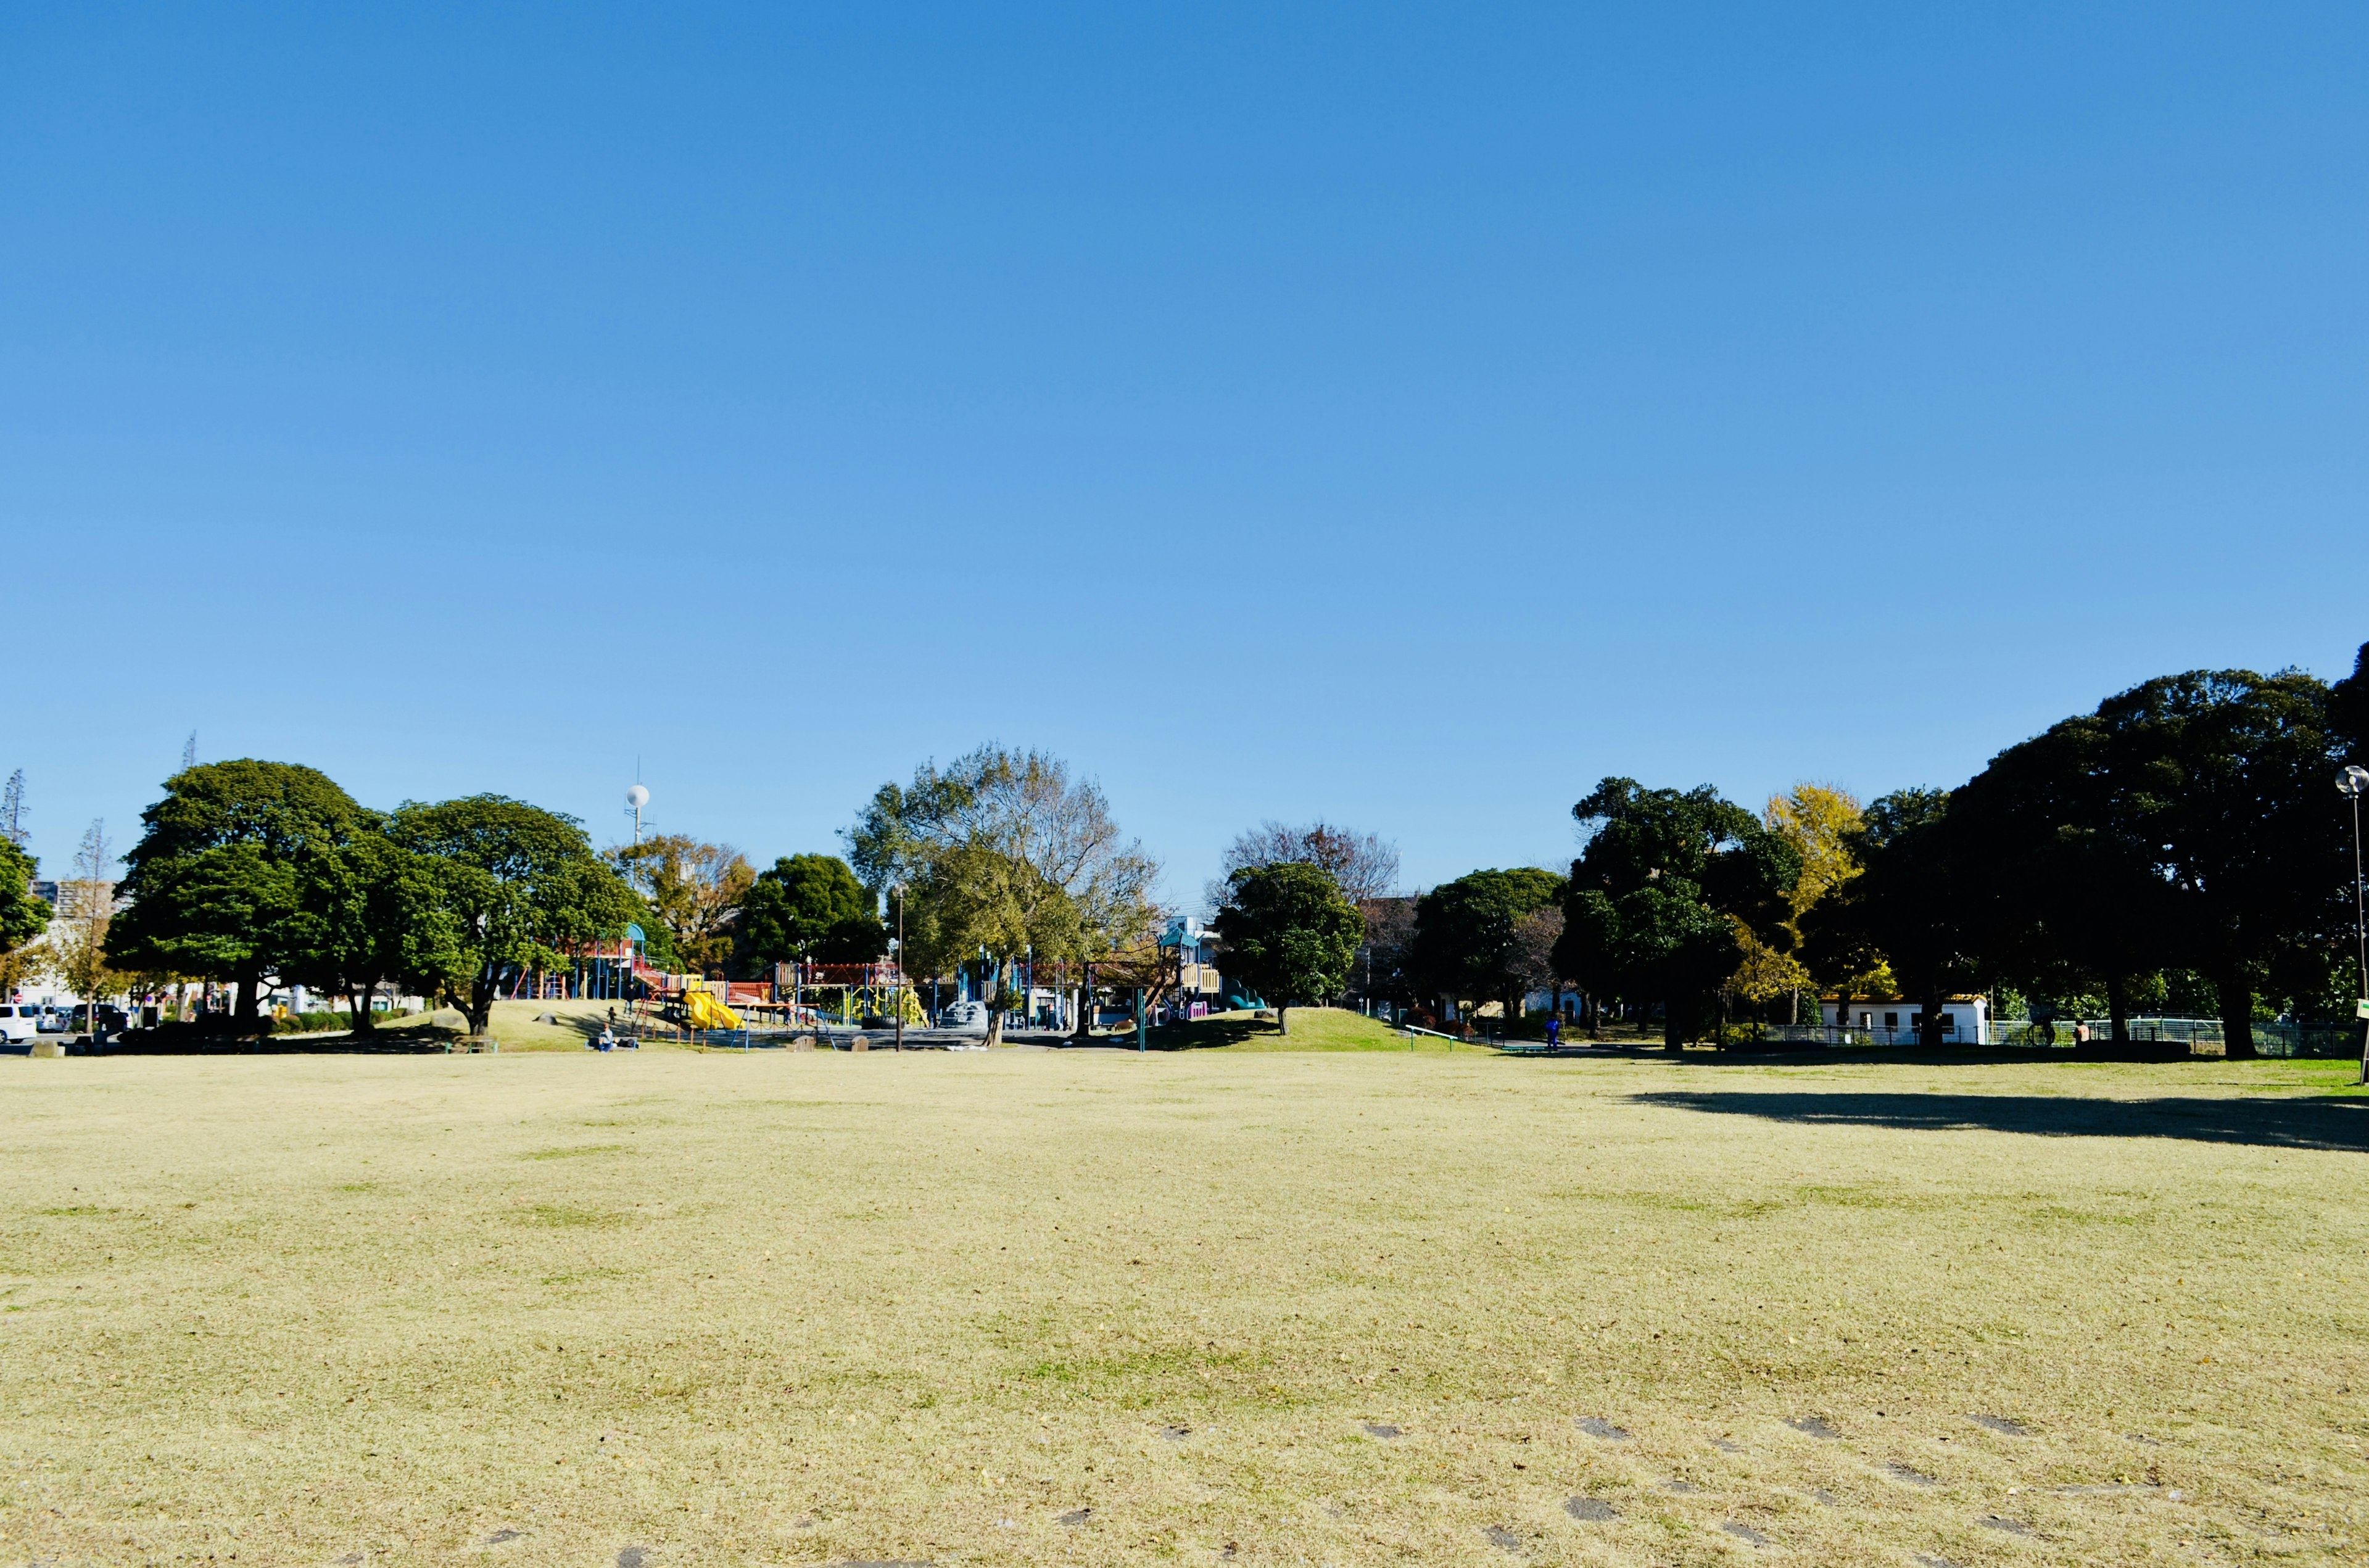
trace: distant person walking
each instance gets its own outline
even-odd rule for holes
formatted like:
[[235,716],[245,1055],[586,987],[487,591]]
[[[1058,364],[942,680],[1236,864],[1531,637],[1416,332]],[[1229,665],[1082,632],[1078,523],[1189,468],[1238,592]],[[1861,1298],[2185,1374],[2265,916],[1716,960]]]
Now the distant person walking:
[[1547,1045],[1551,1048],[1559,1047],[1560,1041],[1561,1021],[1559,1016],[1550,1015],[1545,1025]]

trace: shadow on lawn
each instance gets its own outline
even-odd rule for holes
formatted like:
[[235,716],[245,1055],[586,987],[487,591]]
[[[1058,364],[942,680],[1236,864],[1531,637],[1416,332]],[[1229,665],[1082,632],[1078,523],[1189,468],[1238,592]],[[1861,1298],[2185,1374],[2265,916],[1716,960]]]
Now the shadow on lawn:
[[2369,1151],[2369,1099],[2171,1098],[2133,1101],[2045,1096],[1848,1093],[1671,1092],[1648,1092],[1632,1096],[1634,1103],[1812,1125],[1877,1127],[1911,1130],[1986,1129],[2034,1135],[2180,1139],[2199,1141],[2334,1150]]

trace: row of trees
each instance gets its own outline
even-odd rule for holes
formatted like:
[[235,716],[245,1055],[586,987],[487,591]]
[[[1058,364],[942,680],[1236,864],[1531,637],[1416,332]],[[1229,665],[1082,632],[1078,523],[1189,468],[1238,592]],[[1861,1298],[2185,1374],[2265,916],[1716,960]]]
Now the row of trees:
[[296,984],[349,998],[358,1028],[369,1028],[372,994],[384,988],[443,998],[463,1009],[474,1033],[486,1029],[493,1001],[527,971],[566,966],[571,947],[618,937],[644,907],[571,818],[491,794],[436,804],[406,803],[387,813],[363,807],[320,772],[295,764],[242,760],[187,768],[167,782],[165,796],[143,814],[143,835],[125,858],[124,909],[104,933],[107,966],[154,989],[189,979],[235,988],[234,1017],[256,1024],[262,992],[273,984]]
[[1598,1005],[1659,1012],[1669,1043],[1700,1037],[1739,1011],[1794,1022],[1819,996],[1906,996],[1920,1007],[1928,1042],[1939,1044],[1945,998],[1976,990],[2013,993],[2039,1014],[2105,1013],[2118,1039],[2134,1009],[2163,1006],[2218,1016],[2230,1052],[2248,1055],[2258,1016],[2346,1014],[2354,988],[2350,822],[2331,782],[2346,762],[2369,758],[2369,647],[2352,674],[2332,687],[2303,672],[2194,671],[2145,682],[2004,751],[1958,789],[1904,789],[1861,806],[1843,791],[1805,784],[1755,815],[1705,787],[1680,792],[1608,777],[1573,808],[1585,842],[1567,876],[1533,869],[1478,872],[1422,895],[1391,942],[1376,921],[1384,979],[1376,994],[1502,1000],[1511,1014],[1527,990],[1569,985]]

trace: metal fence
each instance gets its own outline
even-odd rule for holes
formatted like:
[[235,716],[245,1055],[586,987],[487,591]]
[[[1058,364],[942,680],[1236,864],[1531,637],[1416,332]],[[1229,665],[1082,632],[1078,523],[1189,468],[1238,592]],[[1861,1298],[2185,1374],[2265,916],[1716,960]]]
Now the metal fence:
[[[2252,1026],[2254,1048],[2260,1057],[2295,1059],[2357,1059],[2362,1053],[2362,1025],[2356,1022],[2256,1022]],[[1996,1047],[2032,1049],[2071,1049],[2083,1030],[2089,1044],[2106,1043],[2113,1036],[2111,1018],[2058,1018],[2050,1024],[2025,1019],[1993,1019],[1986,1044]],[[1808,1025],[1764,1025],[1756,1030],[1758,1044],[1847,1047],[1918,1046],[1923,1041],[1918,1030]],[[2218,1019],[2145,1016],[2126,1019],[2127,1038],[2134,1044],[2186,1044],[2194,1054],[2221,1055],[2225,1048],[2224,1028]],[[1943,1045],[1973,1045],[1970,1041],[1944,1033]]]

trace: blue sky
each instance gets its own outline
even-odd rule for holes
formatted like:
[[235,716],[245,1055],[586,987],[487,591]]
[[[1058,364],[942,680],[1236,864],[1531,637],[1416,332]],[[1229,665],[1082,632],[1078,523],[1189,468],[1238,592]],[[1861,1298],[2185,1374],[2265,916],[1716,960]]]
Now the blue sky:
[[494,789],[578,814],[609,839],[638,757],[657,823],[772,855],[825,847],[875,785],[989,739],[1049,748],[1097,778],[1189,901],[1238,828],[1319,815],[1396,839],[1411,884],[1570,855],[1569,805],[1608,773],[1760,798],[1804,778],[1860,791],[1962,781],[1998,749],[2152,673],[2206,665],[2344,671],[2363,638],[2369,13],[2357,6],[1307,6],[0,8],[0,537],[14,612],[6,768],[26,769],[36,849],[56,873],[94,816],[125,843],[193,727],[202,754],[311,761],[373,805]]

